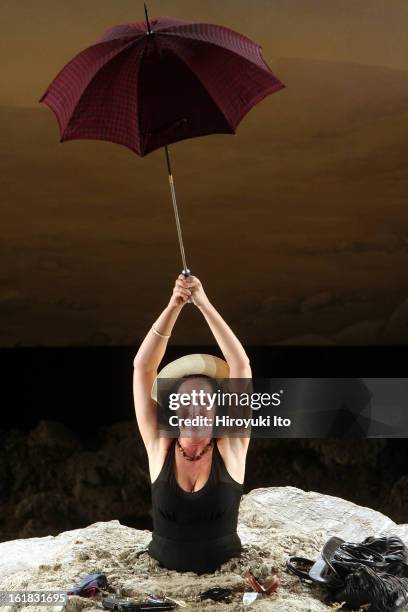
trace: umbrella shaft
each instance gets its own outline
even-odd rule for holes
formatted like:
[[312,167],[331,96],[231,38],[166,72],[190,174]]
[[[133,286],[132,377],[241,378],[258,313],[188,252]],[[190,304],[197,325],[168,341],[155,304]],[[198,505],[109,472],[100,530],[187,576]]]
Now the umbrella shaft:
[[183,267],[183,271],[188,271],[186,260],[185,253],[182,236],[179,216],[174,185],[172,174],[169,174],[169,180],[171,193],[176,224],[179,242],[182,261]]

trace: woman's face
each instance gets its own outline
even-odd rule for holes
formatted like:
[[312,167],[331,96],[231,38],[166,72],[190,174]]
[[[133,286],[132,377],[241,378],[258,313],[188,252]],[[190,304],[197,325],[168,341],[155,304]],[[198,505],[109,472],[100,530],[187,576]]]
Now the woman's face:
[[[177,411],[179,422],[180,435],[184,437],[205,438],[212,437],[213,422],[215,417],[215,402],[210,401],[208,394],[212,397],[214,394],[214,389],[210,382],[200,377],[195,378],[191,377],[181,383],[177,390],[178,394],[188,394],[188,399],[186,396],[184,404],[179,407]],[[197,420],[200,424],[186,424],[181,419],[192,419],[196,417],[203,417]]]

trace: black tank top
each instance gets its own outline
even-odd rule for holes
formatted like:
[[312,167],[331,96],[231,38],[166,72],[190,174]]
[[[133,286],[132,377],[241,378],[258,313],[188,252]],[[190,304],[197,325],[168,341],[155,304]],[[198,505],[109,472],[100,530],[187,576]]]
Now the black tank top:
[[164,567],[182,572],[192,571],[198,574],[214,572],[222,563],[241,554],[241,542],[236,530],[240,500],[243,493],[243,486],[231,477],[226,468],[215,439],[214,442],[210,475],[204,487],[195,492],[187,492],[180,487],[175,477],[175,438],[169,447],[161,472],[151,485],[153,518],[153,528],[152,539],[148,547],[149,553]]

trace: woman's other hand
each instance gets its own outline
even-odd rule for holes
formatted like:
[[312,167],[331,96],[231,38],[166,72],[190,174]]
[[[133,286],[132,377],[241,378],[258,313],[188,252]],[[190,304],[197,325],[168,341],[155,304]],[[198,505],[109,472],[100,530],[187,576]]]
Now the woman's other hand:
[[184,305],[189,299],[192,295],[192,293],[188,286],[186,279],[182,273],[176,279],[169,305],[173,307],[179,307]]
[[209,303],[208,298],[204,291],[203,286],[200,280],[195,276],[190,275],[187,279],[188,287],[189,285],[191,292],[192,290],[192,295],[191,299],[192,303],[198,307],[202,307]]

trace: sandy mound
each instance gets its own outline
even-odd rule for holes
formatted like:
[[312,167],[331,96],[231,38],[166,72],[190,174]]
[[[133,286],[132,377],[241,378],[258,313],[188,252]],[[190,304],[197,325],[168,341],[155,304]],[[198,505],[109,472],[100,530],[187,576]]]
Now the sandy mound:
[[[260,610],[317,612],[337,609],[324,604],[324,595],[317,587],[302,584],[298,578],[286,572],[285,563],[288,556],[295,554],[315,559],[325,539],[334,534],[349,540],[360,541],[368,535],[396,534],[408,543],[408,525],[397,525],[383,514],[338,498],[302,490],[292,487],[278,487],[253,490],[243,498],[240,510],[239,532],[243,545],[243,553],[241,559],[232,559],[214,574],[201,576],[191,573],[179,573],[161,568],[145,551],[151,536],[149,531],[142,531],[123,526],[116,520],[94,523],[86,528],[64,532],[55,537],[30,538],[0,543],[0,590],[67,590],[86,574],[100,572],[106,573],[110,591],[126,596],[143,597],[149,592],[183,600],[186,606],[179,609],[190,611],[210,609],[223,610],[243,610],[242,595],[247,584],[243,574],[248,569],[262,580],[272,573],[277,573],[282,581],[278,592],[270,597],[255,601],[248,609]],[[234,593],[232,604],[200,603],[197,594],[213,586],[229,587]],[[100,597],[90,599],[71,597],[65,610],[101,609]],[[29,606],[27,612],[43,612],[44,607]],[[4,607],[5,612],[11,611],[12,607]]]

